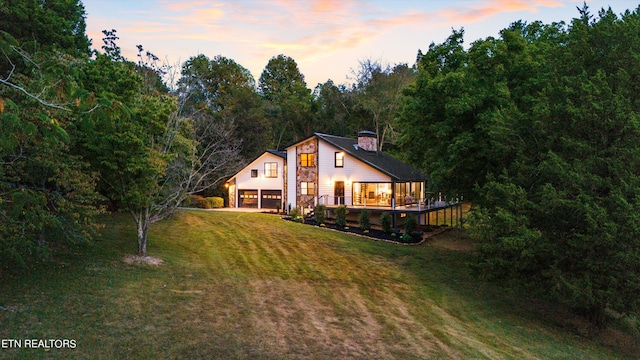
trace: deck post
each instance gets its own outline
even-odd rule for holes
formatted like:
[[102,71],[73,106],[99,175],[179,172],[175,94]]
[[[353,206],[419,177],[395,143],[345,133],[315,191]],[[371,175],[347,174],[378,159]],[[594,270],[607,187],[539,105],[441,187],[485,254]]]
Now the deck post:
[[451,206],[450,209],[450,226],[453,227],[453,206]]

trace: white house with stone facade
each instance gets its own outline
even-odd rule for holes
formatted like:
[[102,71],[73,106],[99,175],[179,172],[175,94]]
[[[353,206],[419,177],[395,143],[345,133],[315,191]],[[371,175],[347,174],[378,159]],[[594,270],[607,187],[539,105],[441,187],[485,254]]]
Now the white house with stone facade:
[[[284,152],[267,151],[229,180],[229,203],[231,207],[250,207],[275,208],[275,201],[280,200],[283,209],[297,207],[307,209],[323,203],[329,208],[341,205],[356,208],[370,208],[382,210],[422,203],[425,197],[426,176],[419,171],[385,153],[377,151],[376,133],[361,131],[356,139],[316,133],[286,148]],[[267,163],[277,163],[278,176],[261,178],[261,171]]]

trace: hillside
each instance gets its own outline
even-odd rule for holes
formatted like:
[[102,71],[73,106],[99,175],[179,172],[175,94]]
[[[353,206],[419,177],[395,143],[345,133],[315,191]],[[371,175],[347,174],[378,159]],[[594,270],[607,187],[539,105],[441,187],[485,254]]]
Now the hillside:
[[122,259],[136,251],[135,230],[131,218],[121,215],[107,217],[102,237],[91,247],[75,249],[73,255],[58,258],[44,271],[9,279],[0,285],[0,339],[75,339],[76,349],[0,349],[0,358],[202,358],[315,359],[332,358],[527,359],[578,358],[600,359],[635,358],[638,353],[637,341],[620,329],[594,333],[587,324],[545,304],[505,293],[499,288],[479,283],[469,276],[465,265],[472,254],[465,238],[453,230],[422,246],[412,247],[392,245],[280,220],[276,216],[261,214],[188,211],[152,227],[149,240],[149,253],[164,260],[160,266],[126,264]]

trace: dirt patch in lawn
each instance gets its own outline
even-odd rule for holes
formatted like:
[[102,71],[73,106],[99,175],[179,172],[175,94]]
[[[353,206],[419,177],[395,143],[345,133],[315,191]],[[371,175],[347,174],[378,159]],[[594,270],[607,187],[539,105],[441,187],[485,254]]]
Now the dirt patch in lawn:
[[129,255],[125,257],[123,261],[128,264],[132,265],[133,264],[142,264],[147,265],[158,266],[162,264],[164,262],[161,259],[147,256]]

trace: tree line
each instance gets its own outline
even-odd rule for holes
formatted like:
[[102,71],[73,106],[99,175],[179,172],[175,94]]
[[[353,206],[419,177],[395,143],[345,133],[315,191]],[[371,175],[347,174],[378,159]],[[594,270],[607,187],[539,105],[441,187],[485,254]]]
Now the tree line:
[[99,227],[95,216],[106,210],[128,211],[136,222],[139,255],[146,256],[148,226],[168,216],[190,193],[215,193],[224,180],[267,148],[282,148],[316,131],[348,137],[365,128],[377,132],[379,149],[388,151],[430,174],[430,189],[471,199],[474,207],[467,226],[479,249],[472,267],[479,277],[499,281],[559,301],[588,315],[600,325],[608,316],[637,314],[640,296],[640,88],[640,8],[618,16],[608,9],[593,15],[585,5],[570,23],[515,22],[495,36],[477,40],[465,49],[463,30],[456,30],[441,44],[432,43],[426,52],[418,51],[415,65],[386,65],[379,61],[363,59],[353,71],[351,84],[336,84],[330,80],[310,90],[294,59],[284,55],[273,56],[257,81],[246,68],[225,56],[196,55],[181,64],[175,88],[168,88],[163,79],[169,69],[140,45],[137,63],[123,58],[115,30],[105,31],[101,50],[94,50],[85,33],[85,10],[79,1],[5,0],[0,6],[0,270],[29,267],[53,251],[90,240]]
[[479,276],[502,282],[572,307],[589,316],[594,323],[602,325],[607,317],[637,314],[640,297],[640,84],[640,8],[617,16],[609,9],[593,15],[585,5],[570,23],[515,22],[500,32],[500,36],[477,40],[467,49],[463,48],[464,32],[455,30],[442,44],[431,44],[427,52],[417,54],[417,81],[406,88],[401,114],[398,119],[399,145],[408,159],[431,175],[432,185],[450,194],[463,194],[475,205],[468,225],[479,251],[472,267]]
[[[360,69],[353,72],[358,81],[350,86],[336,85],[330,80],[310,91],[294,59],[283,55],[273,56],[257,82],[248,70],[233,60],[220,55],[210,58],[204,55],[194,56],[178,67],[161,64],[157,56],[138,45],[138,61],[129,61],[122,55],[116,30],[104,30],[101,49],[94,49],[86,35],[85,11],[81,1],[51,0],[7,0],[0,4],[0,226],[0,263],[3,269],[29,267],[52,251],[90,240],[100,226],[94,216],[105,211],[125,211],[131,214],[137,226],[139,255],[147,256],[147,234],[150,225],[166,217],[192,193],[211,194],[221,191],[223,181],[267,148],[281,148],[316,131],[349,136],[362,129],[375,127],[391,143],[394,131],[392,124],[402,87],[411,80],[412,71],[407,65],[385,66],[379,61],[362,61]],[[164,78],[179,75],[175,88],[169,88]]]

